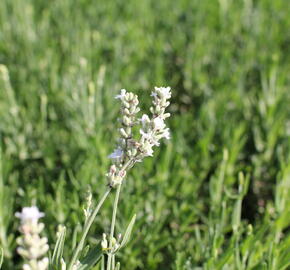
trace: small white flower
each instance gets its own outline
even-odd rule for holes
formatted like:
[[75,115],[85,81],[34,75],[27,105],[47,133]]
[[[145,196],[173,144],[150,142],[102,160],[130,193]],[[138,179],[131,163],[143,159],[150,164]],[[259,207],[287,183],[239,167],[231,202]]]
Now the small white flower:
[[143,125],[144,121],[146,123],[150,122],[150,120],[147,114],[143,114],[141,119],[140,119]]
[[141,134],[143,139],[147,140],[151,140],[152,136],[153,138],[153,133],[151,131],[147,132],[146,132],[142,129],[140,129],[140,134]]
[[147,142],[145,143],[150,143],[153,147],[153,145],[158,146],[161,144],[158,142],[158,138],[156,138],[155,133],[154,135],[153,131],[144,132],[144,130],[142,129],[140,129],[140,133],[142,136],[142,140],[145,141]]
[[169,140],[170,138],[170,133],[169,128],[166,128],[163,133],[162,135],[165,139]]
[[155,129],[161,130],[165,128],[166,124],[165,126],[164,120],[160,117],[155,117],[153,121]]
[[33,207],[25,207],[23,208],[21,213],[18,212],[16,213],[15,214],[16,217],[21,219],[21,222],[24,223],[27,221],[31,221],[35,222],[36,221],[40,218],[44,217],[44,213],[40,212],[36,206],[31,206]]
[[156,92],[152,92],[150,96],[155,97],[157,96],[157,93]]
[[148,142],[143,145],[144,156],[153,156],[153,152],[154,152],[152,148],[154,146]]
[[155,87],[156,94],[157,93],[159,93],[161,97],[162,97],[166,99],[172,98],[171,97],[171,88],[169,87]]
[[122,157],[123,155],[123,150],[120,148],[118,148],[114,150],[114,152],[109,155],[108,158],[114,159],[118,159]]
[[147,114],[143,114],[141,119],[138,120],[141,122],[143,128],[146,129],[146,128],[150,122],[150,119]]
[[48,258],[46,257],[44,258],[40,261],[39,260],[38,265],[39,269],[43,270],[47,269],[49,262]]
[[121,89],[120,94],[115,96],[115,99],[119,99],[123,100],[126,95],[126,93],[127,93],[125,89]]

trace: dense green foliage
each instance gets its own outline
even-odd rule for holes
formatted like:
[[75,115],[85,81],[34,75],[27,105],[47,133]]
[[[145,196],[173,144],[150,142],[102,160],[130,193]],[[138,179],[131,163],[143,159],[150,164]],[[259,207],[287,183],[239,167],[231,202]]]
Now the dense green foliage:
[[[33,0],[0,0],[0,121],[1,151],[0,182],[0,243],[4,251],[3,270],[17,269],[21,259],[15,253],[18,221],[13,214],[23,206],[35,204],[45,213],[46,232],[52,247],[56,239],[57,224],[64,224],[67,228],[65,257],[70,253],[78,238],[83,221],[83,207],[87,190],[90,185],[95,202],[106,188],[105,174],[110,163],[107,156],[114,149],[119,103],[113,98],[122,87],[138,94],[143,107],[149,104],[149,94],[154,85],[171,86],[173,90],[170,125],[173,138],[143,164],[138,164],[131,172],[122,188],[120,206],[117,218],[117,232],[123,233],[133,214],[138,214],[130,243],[120,254],[121,269],[234,269],[285,269],[290,261],[290,236],[287,228],[290,224],[290,6],[286,0],[197,0],[163,1],[108,0],[104,1],[82,0],[41,1]],[[110,230],[112,195],[101,211],[90,233],[89,243],[97,243],[101,238],[101,234]]]

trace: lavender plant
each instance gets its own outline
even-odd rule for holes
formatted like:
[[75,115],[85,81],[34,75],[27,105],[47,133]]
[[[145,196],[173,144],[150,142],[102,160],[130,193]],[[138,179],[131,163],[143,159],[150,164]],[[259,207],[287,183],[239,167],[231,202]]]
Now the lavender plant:
[[33,206],[31,207],[24,207],[21,213],[15,213],[16,217],[20,218],[21,224],[19,229],[21,236],[17,240],[18,245],[17,252],[24,258],[25,262],[23,266],[23,270],[44,270],[48,269],[49,260],[45,255],[49,248],[46,237],[41,237],[40,234],[44,228],[44,224],[37,221],[45,215],[40,212],[37,207]]
[[[113,161],[106,176],[108,181],[107,189],[94,209],[92,207],[92,197],[90,193],[87,199],[87,206],[84,212],[85,220],[80,240],[67,264],[62,257],[65,237],[65,228],[61,228],[58,234],[58,238],[50,263],[44,255],[48,250],[47,239],[39,236],[44,227],[43,223],[38,223],[38,219],[44,216],[36,207],[27,207],[23,208],[22,212],[15,215],[21,219],[20,230],[22,234],[18,241],[18,253],[24,258],[25,262],[23,266],[23,270],[47,270],[49,265],[50,269],[75,270],[81,270],[90,269],[102,259],[102,269],[111,270],[115,270],[120,268],[120,263],[116,261],[116,254],[128,241],[135,221],[136,215],[133,216],[123,236],[119,233],[116,237],[115,230],[116,218],[122,184],[129,170],[135,163],[140,162],[146,157],[153,156],[154,151],[154,147],[159,146],[161,139],[170,139],[170,135],[169,128],[166,127],[165,120],[171,115],[165,111],[170,104],[171,92],[170,87],[155,87],[151,95],[153,100],[150,108],[151,116],[143,114],[141,118],[137,116],[140,110],[138,96],[123,89],[115,98],[121,101],[119,137],[116,148],[108,157]],[[80,257],[84,252],[84,248],[88,232],[91,227],[96,216],[110,192],[116,188],[115,197],[113,207],[110,231],[103,234],[100,248],[92,250],[83,258]],[[136,135],[134,131],[139,131]]]

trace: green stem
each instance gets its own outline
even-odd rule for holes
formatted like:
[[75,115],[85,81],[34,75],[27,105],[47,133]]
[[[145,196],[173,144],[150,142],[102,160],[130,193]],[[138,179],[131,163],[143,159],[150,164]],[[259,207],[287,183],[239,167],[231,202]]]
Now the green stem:
[[[99,202],[93,213],[91,214],[89,218],[85,224],[82,234],[80,242],[79,242],[77,247],[74,252],[69,264],[67,270],[72,270],[72,268],[74,264],[78,258],[81,251],[84,245],[85,240],[89,230],[94,220],[105,200],[111,191],[112,189],[110,186],[109,188],[105,193]],[[114,233],[114,229],[116,216],[117,206],[115,207],[114,205],[113,218],[114,216],[114,223],[112,218],[111,235]],[[124,171],[129,168],[130,165],[134,164],[134,160],[130,159],[124,165],[120,171]],[[119,196],[121,183],[118,187],[117,192],[118,198]],[[110,245],[112,245],[111,239],[110,241]],[[115,203],[118,204],[118,201]],[[112,228],[113,226],[113,230],[112,232]]]
[[68,270],[71,270],[74,264],[78,258],[79,254],[83,247],[86,237],[93,222],[100,209],[103,204],[105,200],[109,194],[112,188],[109,188],[105,193],[101,199],[93,212],[90,216],[88,220],[85,224],[82,234],[80,242],[79,242],[77,247],[75,250],[71,260],[68,267]]
[[110,233],[109,249],[110,253],[109,252],[108,257],[107,270],[111,270],[112,254],[112,250],[111,252],[112,246],[112,241],[114,236],[114,232],[116,220],[117,209],[118,205],[121,188],[122,183],[120,183],[117,188],[116,194],[114,202],[112,218]]
[[[116,219],[117,210],[119,198],[122,182],[118,185],[114,202],[112,218],[110,233],[109,244],[109,251],[107,263],[107,270],[111,270],[112,260],[112,255],[113,255],[111,250],[112,248],[112,241],[114,236],[114,232]],[[131,158],[125,163],[121,170],[122,171],[124,172],[132,166],[133,166],[135,162],[134,158]]]

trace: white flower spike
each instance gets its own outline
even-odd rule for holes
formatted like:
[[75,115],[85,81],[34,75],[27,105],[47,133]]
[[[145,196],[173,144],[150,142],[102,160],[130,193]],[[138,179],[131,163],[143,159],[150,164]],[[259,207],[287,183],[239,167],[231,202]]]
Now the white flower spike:
[[35,205],[31,207],[24,207],[21,213],[16,213],[15,216],[21,219],[21,224],[19,228],[21,235],[17,239],[17,243],[18,245],[17,252],[24,258],[25,262],[22,268],[24,270],[48,270],[49,260],[45,255],[49,248],[46,237],[41,237],[40,234],[44,227],[44,223],[38,223],[39,219],[44,216],[44,213],[41,213]]
[[[109,181],[109,186],[114,187],[121,184],[126,174],[126,170],[137,162],[141,162],[146,157],[153,156],[154,151],[153,147],[161,145],[159,141],[163,138],[170,139],[170,133],[168,128],[167,128],[164,120],[170,116],[170,114],[165,112],[170,103],[169,100],[171,97],[171,87],[155,87],[151,95],[152,97],[152,106],[150,109],[152,115],[151,119],[146,113],[142,115],[141,119],[136,120],[137,114],[140,110],[138,106],[139,103],[137,95],[122,89],[120,94],[115,97],[121,100],[121,111],[120,109],[121,116],[119,119],[121,126],[119,129],[120,136],[117,147],[112,154],[109,155],[109,158],[113,159],[113,164],[107,176]],[[133,127],[138,124],[142,127],[139,128],[139,139],[134,138]]]

